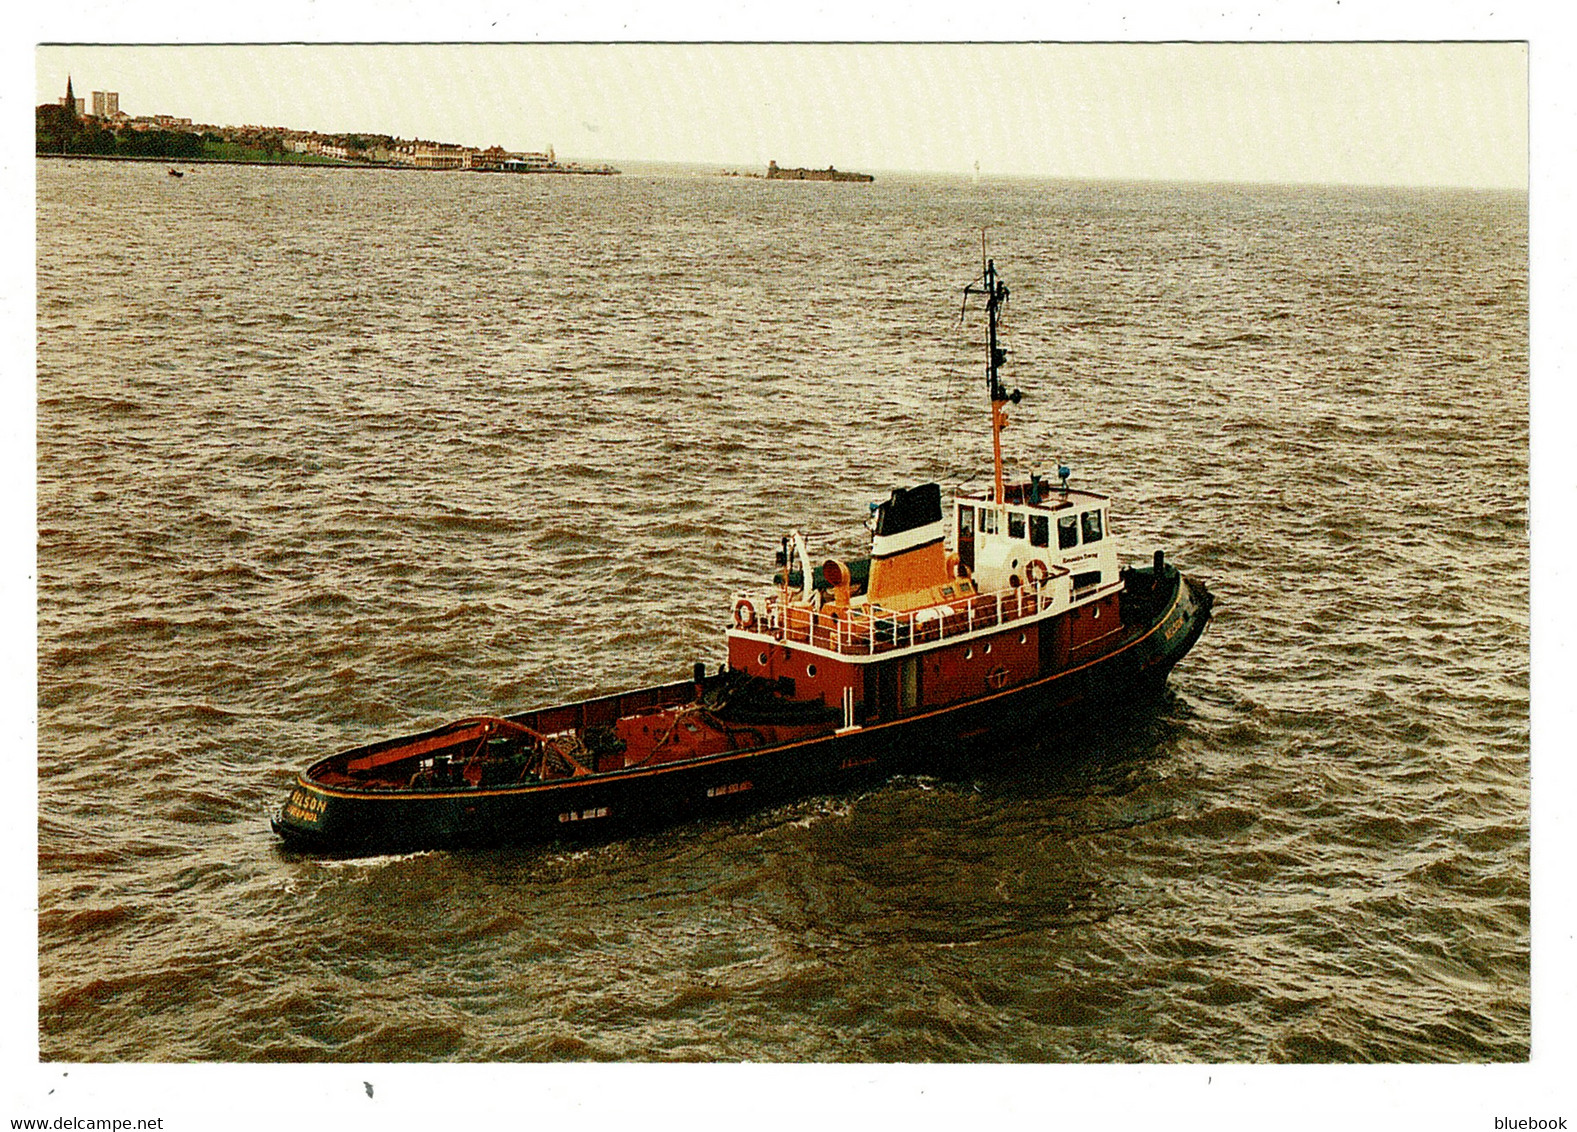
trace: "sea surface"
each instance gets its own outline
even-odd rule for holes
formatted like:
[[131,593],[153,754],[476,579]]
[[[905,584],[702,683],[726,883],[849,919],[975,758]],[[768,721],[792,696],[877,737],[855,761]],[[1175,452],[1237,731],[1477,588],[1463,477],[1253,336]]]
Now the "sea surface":
[[[584,178],[204,166],[173,179],[160,164],[46,160],[37,164],[38,1046],[44,1061],[1515,1062],[1530,1057],[1528,211],[1523,193],[882,177],[872,185],[785,183],[664,171]],[[609,844],[323,860],[284,851],[268,825],[298,769],[327,752],[480,712],[501,713],[673,678],[720,661],[732,594],[767,574],[781,534],[810,531],[813,555],[858,552],[868,505],[901,484],[983,482],[990,470],[979,310],[961,321],[962,288],[980,272],[982,228],[1009,287],[1006,380],[1025,394],[1003,441],[1015,473],[1070,464],[1074,485],[1106,492],[1130,562],[1160,550],[1217,595],[1215,620],[1157,701],[952,770]]]

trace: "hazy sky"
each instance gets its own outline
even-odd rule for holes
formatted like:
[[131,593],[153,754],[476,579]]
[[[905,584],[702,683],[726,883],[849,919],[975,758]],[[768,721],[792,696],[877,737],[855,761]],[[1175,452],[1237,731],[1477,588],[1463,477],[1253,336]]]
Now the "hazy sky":
[[1522,43],[1122,44],[983,45],[814,44],[43,46],[36,50],[36,101],[59,98],[69,71],[78,95],[114,89],[129,114],[168,113],[210,123],[279,125],[328,132],[363,131],[520,150],[554,147],[561,158],[717,163],[748,169],[778,163],[887,171],[970,172],[1078,177],[1520,187],[1528,180],[1528,58]]

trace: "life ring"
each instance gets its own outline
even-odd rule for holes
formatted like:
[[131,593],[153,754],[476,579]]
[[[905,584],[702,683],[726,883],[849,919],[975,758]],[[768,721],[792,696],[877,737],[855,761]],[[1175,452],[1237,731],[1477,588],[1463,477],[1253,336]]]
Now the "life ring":
[[1030,586],[1038,588],[1049,578],[1049,570],[1045,562],[1038,559],[1032,559],[1026,564],[1025,572]]
[[736,604],[734,611],[735,624],[740,629],[748,631],[754,628],[756,621],[756,615],[752,603],[747,599],[740,599]]

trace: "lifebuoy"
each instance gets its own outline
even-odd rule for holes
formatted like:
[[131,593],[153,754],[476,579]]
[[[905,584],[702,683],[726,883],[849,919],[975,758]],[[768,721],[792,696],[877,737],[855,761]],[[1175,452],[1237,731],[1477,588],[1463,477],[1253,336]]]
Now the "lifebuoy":
[[736,604],[734,611],[735,624],[738,628],[748,631],[754,627],[756,620],[756,615],[752,603],[747,599],[741,599]]
[[1031,586],[1038,587],[1046,581],[1049,576],[1049,569],[1043,561],[1036,559],[1032,559],[1026,564],[1025,573]]

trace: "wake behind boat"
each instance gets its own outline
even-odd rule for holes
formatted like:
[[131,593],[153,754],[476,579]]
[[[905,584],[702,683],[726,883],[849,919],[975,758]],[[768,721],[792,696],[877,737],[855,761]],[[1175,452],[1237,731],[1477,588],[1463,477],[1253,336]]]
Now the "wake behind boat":
[[1069,487],[1066,467],[1054,485],[1038,475],[1007,481],[1000,434],[1021,395],[1002,384],[998,320],[1010,293],[990,260],[964,295],[985,299],[994,477],[990,491],[961,492],[944,507],[939,484],[897,488],[874,509],[867,555],[813,565],[806,539],[797,532],[781,539],[772,582],[733,598],[726,662],[713,675],[696,663],[689,680],[506,716],[475,717],[330,756],[301,773],[272,826],[291,846],[350,853],[611,835],[876,781],[965,747],[986,753],[1043,739],[1077,713],[1089,716],[1155,692],[1204,631],[1213,601],[1202,582],[1186,578],[1157,551],[1149,565],[1121,564],[1107,496]]

